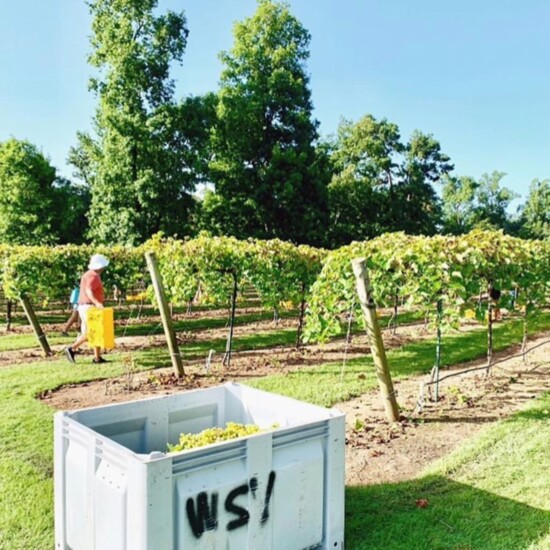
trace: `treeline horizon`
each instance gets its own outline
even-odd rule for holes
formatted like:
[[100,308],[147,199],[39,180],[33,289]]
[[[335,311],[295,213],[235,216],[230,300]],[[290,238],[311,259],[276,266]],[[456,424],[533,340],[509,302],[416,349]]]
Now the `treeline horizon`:
[[310,34],[291,13],[287,4],[270,0],[259,0],[255,14],[234,25],[234,47],[219,54],[223,65],[218,91],[176,99],[170,66],[182,62],[189,32],[184,12],[157,13],[158,0],[93,0],[88,3],[92,18],[89,63],[93,73],[88,86],[98,99],[91,132],[79,132],[68,156],[75,180],[61,177],[37,145],[13,138],[0,143],[0,243],[19,244],[83,243],[137,245],[158,233],[181,237],[204,233],[241,238],[280,239],[294,243],[333,248],[398,230],[417,235],[464,234],[473,229],[498,229],[515,236],[542,239],[550,238],[550,179],[532,180],[527,197],[514,214],[509,207],[517,195],[503,184],[505,174],[496,170],[474,177],[456,174],[452,161],[434,136],[417,130],[404,140],[396,123],[367,114],[356,121],[342,120],[335,136],[321,137],[314,117],[308,70]]

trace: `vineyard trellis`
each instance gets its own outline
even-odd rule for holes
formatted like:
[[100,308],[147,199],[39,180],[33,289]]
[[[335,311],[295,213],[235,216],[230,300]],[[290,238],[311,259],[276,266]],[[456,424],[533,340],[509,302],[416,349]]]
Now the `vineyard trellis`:
[[[458,328],[461,317],[471,313],[487,325],[487,370],[492,366],[492,325],[490,288],[501,289],[501,306],[522,311],[524,327],[523,349],[527,338],[528,319],[539,308],[546,305],[550,288],[550,247],[548,242],[521,240],[496,231],[477,231],[462,236],[409,236],[402,233],[386,234],[367,242],[356,242],[330,253],[326,259],[321,273],[313,286],[305,332],[308,340],[323,340],[343,332],[343,320],[352,302],[354,284],[350,261],[357,257],[366,257],[376,302],[383,306],[395,308],[395,293],[407,297],[406,304],[420,309],[432,321],[437,337],[434,378],[439,379],[439,368],[444,351],[443,332],[450,328]],[[354,314],[358,315],[360,310],[356,306]]]
[[[436,377],[444,350],[444,332],[458,325],[461,317],[470,314],[487,323],[488,337],[487,361],[489,369],[492,359],[491,338],[492,318],[486,314],[492,305],[487,295],[490,287],[501,289],[501,306],[521,311],[524,319],[523,350],[528,337],[528,319],[547,301],[550,282],[550,246],[548,242],[518,239],[499,232],[478,230],[463,236],[413,236],[402,233],[385,234],[369,241],[355,242],[332,252],[280,241],[240,240],[230,237],[209,237],[205,235],[185,240],[157,236],[138,248],[77,246],[71,245],[52,247],[20,246],[0,246],[0,275],[2,288],[9,304],[23,296],[48,301],[65,299],[93,253],[100,251],[112,260],[104,278],[105,286],[126,289],[141,285],[151,287],[143,255],[148,251],[155,251],[168,300],[174,305],[187,306],[200,291],[203,300],[228,307],[229,326],[225,360],[230,363],[236,303],[240,291],[249,285],[254,288],[262,306],[277,311],[283,307],[298,308],[297,341],[317,341],[341,334],[355,294],[354,280],[350,262],[354,257],[365,257],[376,302],[383,307],[390,307],[398,316],[398,303],[419,309],[430,320],[439,338]],[[357,301],[353,308],[355,317],[360,313]]]
[[194,239],[182,240],[163,238],[159,235],[137,248],[76,246],[42,247],[5,247],[0,249],[2,286],[7,300],[19,300],[21,296],[40,297],[45,302],[65,299],[85,268],[92,253],[99,252],[110,258],[110,266],[103,276],[105,288],[127,289],[140,285],[149,286],[148,295],[153,301],[153,294],[144,258],[146,251],[156,254],[167,297],[172,305],[189,305],[199,290],[203,300],[225,305],[229,308],[229,329],[224,364],[230,365],[237,296],[240,289],[249,284],[255,288],[262,306],[277,309],[283,304],[299,308],[298,341],[303,324],[308,291],[320,271],[325,251],[306,246],[297,246],[279,240],[265,241],[254,240],[240,241],[231,237],[208,237],[203,235]]

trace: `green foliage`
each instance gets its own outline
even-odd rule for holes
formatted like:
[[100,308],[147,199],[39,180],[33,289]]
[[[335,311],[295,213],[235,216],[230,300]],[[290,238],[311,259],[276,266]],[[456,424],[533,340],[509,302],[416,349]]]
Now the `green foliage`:
[[287,5],[266,0],[260,0],[256,13],[234,27],[235,42],[231,51],[220,54],[224,69],[222,73],[216,124],[213,134],[213,159],[210,166],[217,199],[209,198],[204,213],[209,227],[237,237],[278,238],[295,242],[317,244],[323,239],[326,204],[326,179],[317,164],[314,143],[317,137],[316,123],[312,119],[311,93],[305,64],[309,56],[309,34],[289,10]]
[[311,286],[321,270],[321,262],[324,255],[324,251],[305,245],[297,246],[278,240],[262,241],[256,240],[251,243],[252,260],[247,273],[247,277],[257,290],[264,306],[278,309],[283,302],[290,302],[293,306],[298,306],[308,293]]
[[476,230],[462,237],[413,237],[401,233],[384,235],[370,241],[353,243],[330,253],[325,262],[321,273],[312,288],[305,333],[307,339],[322,339],[342,332],[341,320],[353,306],[356,316],[361,315],[355,295],[355,282],[350,263],[353,258],[365,257],[375,300],[381,306],[391,305],[396,293],[407,298],[408,304],[419,307],[429,316],[434,316],[438,299],[443,301],[443,324],[454,325],[463,311],[478,302],[480,316],[484,319],[488,301],[477,300],[491,286],[503,291],[502,306],[515,288],[518,293],[517,304],[530,309],[543,306],[549,293],[550,265],[549,248],[546,243],[527,241],[507,236],[501,232]]
[[501,229],[509,232],[512,226],[507,210],[510,203],[517,195],[507,188],[500,185],[505,173],[494,171],[490,174],[483,174],[479,181],[467,176],[456,177],[446,176],[443,182],[443,228],[446,233],[463,234],[475,228],[490,230],[496,230]]
[[99,72],[90,81],[90,87],[98,97],[99,102],[94,122],[94,136],[79,134],[79,145],[71,151],[70,160],[91,188],[90,235],[96,242],[130,244],[140,243],[159,230],[174,232],[187,231],[194,202],[191,195],[196,183],[195,172],[198,168],[196,141],[203,139],[207,130],[203,123],[212,100],[190,99],[176,106],[172,101],[174,85],[168,76],[171,63],[181,61],[186,44],[188,31],[183,13],[167,12],[161,15],[155,12],[159,0],[90,0],[89,7],[93,18],[90,63]]
[[345,120],[339,126],[337,139],[329,146],[333,175],[329,188],[330,219],[329,238],[331,246],[339,246],[354,240],[363,240],[386,232],[403,230],[412,233],[435,234],[441,216],[439,200],[432,185],[453,168],[448,156],[442,153],[439,143],[431,136],[415,131],[406,145],[402,144],[398,126],[383,119],[378,121],[371,115],[366,115],[355,123]]
[[294,306],[299,304],[319,273],[324,252],[305,245],[297,246],[278,240],[265,241],[259,240],[240,241],[232,237],[211,237],[203,234],[194,239],[182,241],[171,238],[167,239],[157,236],[145,244],[143,248],[157,252],[160,271],[169,300],[177,305],[186,305],[200,291],[203,301],[228,304],[235,279],[239,288],[246,283],[252,284],[258,292],[263,305],[276,308],[284,302],[291,302]]
[[21,294],[42,295],[46,300],[65,299],[86,269],[91,256],[95,253],[102,253],[110,259],[109,267],[102,276],[104,287],[108,288],[114,284],[121,288],[130,288],[145,276],[145,263],[141,249],[130,249],[122,247],[99,247],[67,245],[55,247],[21,246],[4,250],[3,273],[3,285],[6,296],[16,300]]
[[472,229],[474,224],[474,202],[476,191],[480,185],[473,178],[465,176],[456,176],[446,175],[443,179],[443,188],[442,192],[443,208],[443,228],[445,233],[458,234],[462,234],[466,233]]
[[490,174],[483,174],[481,178],[476,192],[477,206],[475,213],[476,220],[475,225],[481,227],[495,229],[508,229],[509,221],[506,211],[511,201],[519,195],[505,187],[501,186],[501,181],[506,174],[502,172],[494,171]]
[[359,319],[360,313],[350,261],[357,257],[365,257],[375,299],[380,306],[393,306],[396,295],[406,298],[408,304],[435,320],[437,300],[443,301],[443,325],[455,325],[466,310],[476,308],[480,318],[485,319],[487,301],[478,299],[490,286],[502,290],[501,307],[511,307],[511,292],[515,291],[514,303],[529,315],[544,303],[549,293],[550,247],[546,242],[521,240],[501,233],[477,230],[461,237],[446,236],[422,237],[401,233],[385,234],[371,241],[357,242],[329,253],[305,245],[297,246],[276,239],[269,241],[256,240],[240,241],[232,237],[210,237],[203,235],[191,240],[164,239],[160,234],[140,248],[75,246],[43,247],[0,247],[0,265],[4,291],[9,298],[15,299],[22,293],[43,295],[47,300],[64,298],[85,270],[91,255],[96,252],[104,253],[111,262],[103,277],[106,288],[114,284],[121,288],[130,288],[138,284],[147,285],[148,278],[143,255],[146,250],[156,251],[168,300],[175,305],[185,306],[199,293],[203,303],[229,304],[235,282],[239,290],[249,283],[256,289],[263,305],[270,308],[297,307],[307,300],[308,306],[305,340],[323,339],[341,333],[343,319],[351,309]]
[[522,234],[530,238],[550,240],[550,180],[535,180],[531,183],[528,197],[521,211]]
[[409,233],[431,235],[436,233],[441,219],[441,208],[440,201],[434,190],[433,184],[437,183],[454,168],[447,155],[441,152],[440,144],[433,136],[424,134],[416,130],[412,134],[405,148],[404,158],[399,169],[399,178],[392,207],[397,218],[396,229]]
[[56,172],[38,148],[27,141],[19,141],[15,139],[10,139],[0,144],[0,243],[21,244],[43,244],[56,242],[58,235],[52,229],[54,214],[53,202],[54,198],[54,183],[56,179]]
[[77,185],[63,178],[58,178],[53,188],[53,201],[56,215],[52,221],[52,233],[59,236],[58,240],[59,244],[80,244],[84,242],[88,226],[87,213],[90,206],[90,192],[89,187],[82,185]]

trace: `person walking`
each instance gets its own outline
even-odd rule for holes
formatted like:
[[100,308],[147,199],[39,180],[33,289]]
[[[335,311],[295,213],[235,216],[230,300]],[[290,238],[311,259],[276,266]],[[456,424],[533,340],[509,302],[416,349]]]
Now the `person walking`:
[[78,312],[78,303],[79,299],[80,287],[79,283],[77,282],[71,293],[69,301],[72,310],[69,318],[63,327],[61,333],[62,336],[69,336],[68,332],[71,326],[76,322],[79,317]]
[[[82,277],[80,283],[80,291],[78,305],[78,312],[81,322],[81,334],[73,344],[65,349],[65,353],[67,358],[71,363],[75,363],[75,351],[88,340],[87,333],[87,316],[88,310],[92,307],[102,308],[105,300],[103,285],[101,279],[101,274],[109,264],[109,260],[104,256],[100,254],[96,254],[91,257],[87,272]],[[94,354],[93,363],[104,363],[108,362],[101,356],[101,347],[94,347]]]

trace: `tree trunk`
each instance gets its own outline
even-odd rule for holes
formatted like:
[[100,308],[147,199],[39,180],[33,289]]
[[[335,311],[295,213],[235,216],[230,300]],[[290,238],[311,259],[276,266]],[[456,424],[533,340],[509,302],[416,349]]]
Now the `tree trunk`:
[[12,327],[12,314],[13,306],[14,304],[12,300],[7,300],[6,304],[7,308],[6,317],[6,331],[10,331]]
[[396,292],[394,298],[394,305],[392,315],[389,320],[388,325],[388,329],[391,329],[391,334],[396,337],[397,325],[397,319],[399,303],[399,294],[400,293]]
[[522,345],[521,349],[523,364],[527,364],[526,354],[527,348],[528,329],[527,320],[527,306],[523,318],[523,330]]

